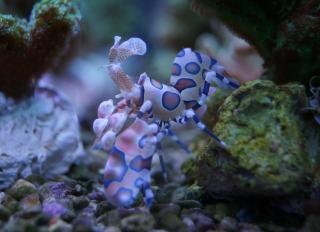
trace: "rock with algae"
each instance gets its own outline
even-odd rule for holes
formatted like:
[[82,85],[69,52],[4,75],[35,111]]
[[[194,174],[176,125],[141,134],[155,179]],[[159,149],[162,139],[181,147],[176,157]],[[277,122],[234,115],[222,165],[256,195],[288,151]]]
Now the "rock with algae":
[[8,15],[0,14],[0,61],[1,65],[0,72],[0,90],[9,96],[18,98],[32,92],[33,84],[40,76],[57,62],[59,57],[64,54],[72,37],[76,35],[79,30],[79,26],[80,14],[78,9],[74,4],[72,0],[42,0],[33,7],[29,21]]
[[208,145],[199,140],[202,145],[197,147],[197,159],[193,162],[186,163],[183,170],[205,190],[213,195],[226,197],[257,196],[276,196],[293,194],[298,191],[303,191],[308,189],[315,165],[314,158],[309,156],[305,134],[308,130],[302,119],[301,110],[307,103],[304,86],[297,84],[290,84],[278,86],[269,81],[262,81],[258,80],[246,83],[225,100],[219,110],[218,119],[214,129],[218,136],[228,144],[229,152],[216,148],[213,142]]
[[293,80],[303,82],[306,86],[310,78],[315,75],[319,75],[320,71],[320,0],[275,0],[267,1],[245,0],[241,1],[225,0],[194,0],[194,8],[199,11],[207,15],[217,17],[221,20],[238,35],[246,40],[256,48],[265,61],[265,66],[268,70],[264,77],[274,80],[278,83],[285,83]]

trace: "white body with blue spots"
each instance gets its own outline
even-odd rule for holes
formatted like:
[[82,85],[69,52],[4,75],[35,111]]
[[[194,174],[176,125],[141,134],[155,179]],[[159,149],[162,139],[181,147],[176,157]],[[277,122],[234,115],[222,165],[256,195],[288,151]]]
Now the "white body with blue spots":
[[146,205],[151,206],[153,194],[150,189],[150,172],[153,155],[156,149],[156,143],[157,141],[154,135],[151,135],[156,132],[151,130],[155,129],[144,121],[145,120],[137,119],[132,124],[116,137],[113,148],[110,153],[105,167],[104,178],[104,185],[106,196],[109,202],[117,206],[129,207],[133,204],[141,190],[144,189],[145,195]]
[[[141,74],[138,83],[134,83],[123,70],[121,64],[131,55],[143,55],[146,51],[146,44],[140,38],[132,38],[120,44],[120,37],[116,36],[114,45],[110,48],[109,57],[110,64],[106,66],[110,76],[119,88],[121,93],[116,96],[124,98],[115,107],[108,101],[100,106],[102,113],[98,113],[103,117],[96,120],[94,124],[94,130],[98,137],[98,142],[103,149],[112,148],[105,169],[104,185],[107,199],[117,206],[130,207],[141,190],[146,204],[150,208],[153,196],[150,186],[150,171],[152,157],[157,150],[163,170],[165,169],[161,153],[161,141],[164,135],[168,135],[182,148],[188,152],[187,147],[181,143],[170,127],[170,122],[174,121],[183,124],[190,120],[194,121],[197,126],[222,146],[226,147],[226,144],[222,141],[206,127],[195,113],[198,108],[205,105],[205,101],[209,94],[210,86],[214,82],[218,87],[236,89],[240,85],[235,81],[222,75],[224,69],[217,61],[210,57],[193,51],[189,48],[183,49],[177,54],[172,67],[172,74],[170,80],[171,86],[163,84],[148,77],[145,73]],[[127,119],[136,117],[135,122],[126,129],[122,131]]]
[[149,100],[152,104],[152,112],[155,119],[159,119],[161,121],[169,121],[175,119],[178,115],[182,115],[185,107],[181,99],[180,94],[174,87],[163,84],[157,81],[152,79],[145,74],[142,74],[138,82],[144,88],[142,89],[143,93],[144,101]]
[[215,82],[217,86],[224,89],[227,88],[233,88],[235,89],[239,87],[239,85],[236,81],[225,77],[221,75],[224,71],[223,66],[219,64],[216,60],[204,54],[194,51],[189,48],[185,48],[178,52],[172,66],[171,73],[170,81],[171,85],[175,87],[180,93],[182,100],[187,106],[189,108],[197,103],[203,95],[208,96],[210,88],[211,83],[205,81],[209,72],[211,75],[211,82]]
[[171,85],[178,89],[180,91],[182,99],[185,101],[191,101],[199,99],[199,94],[203,85],[205,79],[205,75],[208,70],[213,70],[220,73],[222,71],[220,67],[215,60],[197,52],[193,52],[190,48],[185,48],[180,51],[177,55],[172,66],[170,81]]

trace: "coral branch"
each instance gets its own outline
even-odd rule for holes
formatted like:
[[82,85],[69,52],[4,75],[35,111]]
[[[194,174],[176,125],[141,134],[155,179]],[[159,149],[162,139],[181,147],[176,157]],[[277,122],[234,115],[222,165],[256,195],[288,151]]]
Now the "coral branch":
[[29,22],[23,19],[16,18],[9,15],[0,15],[0,61],[1,65],[0,72],[0,90],[9,95],[17,98],[27,94],[32,89],[32,80],[37,80],[41,74],[57,63],[59,57],[65,52],[69,44],[71,38],[76,35],[79,30],[79,26],[80,14],[77,8],[71,0],[44,0],[34,6]]

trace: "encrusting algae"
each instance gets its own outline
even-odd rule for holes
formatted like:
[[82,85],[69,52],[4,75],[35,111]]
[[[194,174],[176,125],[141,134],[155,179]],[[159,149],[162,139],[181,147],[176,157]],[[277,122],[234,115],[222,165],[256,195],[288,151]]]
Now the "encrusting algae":
[[[309,186],[312,172],[316,165],[308,154],[306,138],[306,132],[311,125],[306,125],[302,120],[302,109],[306,107],[307,101],[304,86],[297,84],[290,84],[278,86],[269,81],[257,80],[244,84],[224,101],[218,112],[218,119],[213,129],[228,145],[228,151],[218,149],[213,141],[206,145],[201,141],[196,142],[197,159],[194,163],[188,162],[184,167],[184,171],[193,178],[208,192],[222,196],[272,196],[292,194],[298,191],[306,191],[305,187]],[[203,144],[197,146],[197,143]]]

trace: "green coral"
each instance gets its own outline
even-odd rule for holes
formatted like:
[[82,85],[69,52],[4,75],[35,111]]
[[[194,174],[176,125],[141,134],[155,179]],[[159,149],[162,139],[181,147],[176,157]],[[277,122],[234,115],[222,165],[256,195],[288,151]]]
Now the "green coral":
[[320,74],[320,26],[319,22],[320,18],[320,0],[283,0],[261,1],[247,0],[243,1],[223,0],[194,0],[194,8],[203,13],[216,16],[229,26],[235,32],[255,47],[264,59],[267,71],[264,75],[265,78],[274,80],[278,83],[285,83],[291,80],[302,81],[306,86],[309,80],[312,76]]
[[253,81],[245,84],[225,100],[219,111],[218,120],[213,130],[228,146],[228,151],[217,148],[214,141],[197,151],[198,156],[193,168],[189,164],[185,166],[185,170],[198,184],[211,193],[227,196],[242,195],[267,195],[272,196],[276,195],[291,194],[297,191],[304,191],[304,188],[310,185],[308,177],[313,175],[312,171],[315,166],[314,157],[310,157],[307,151],[305,136],[308,129],[302,119],[301,110],[307,103],[304,86],[297,84],[290,84],[282,86],[278,86],[269,81]]
[[32,81],[40,77],[41,74],[51,68],[57,62],[59,57],[63,55],[72,37],[74,37],[79,30],[79,26],[80,14],[78,9],[71,0],[43,0],[35,5],[30,16],[29,23],[24,19],[17,18],[10,15],[0,15],[0,51],[2,55],[0,59],[1,66],[0,71],[0,90],[13,97],[20,97],[26,94],[32,90]]

